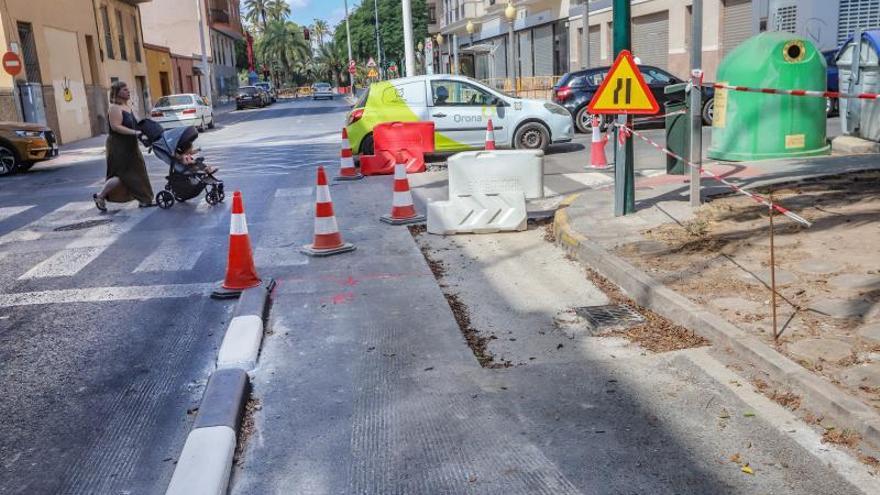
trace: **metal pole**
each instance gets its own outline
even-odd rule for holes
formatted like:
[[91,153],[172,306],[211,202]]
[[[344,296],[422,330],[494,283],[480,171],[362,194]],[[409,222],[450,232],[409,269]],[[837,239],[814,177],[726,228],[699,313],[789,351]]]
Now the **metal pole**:
[[199,27],[199,31],[201,47],[201,61],[204,74],[202,78],[202,87],[203,95],[207,97],[211,103],[212,108],[213,106],[213,96],[211,90],[211,69],[207,57],[205,31],[203,23],[203,17],[202,4],[201,0],[196,0],[197,15],[197,19]]
[[381,78],[384,79],[384,69],[382,61],[382,52],[381,47],[379,27],[378,8],[377,4],[378,0],[374,0],[374,12],[375,28],[377,48],[377,54],[379,70]]
[[416,72],[415,67],[415,59],[413,37],[413,31],[411,9],[411,0],[402,0],[402,5],[403,15],[402,19],[404,31],[404,39],[406,74],[407,77],[415,76]]
[[[620,138],[615,140],[615,188],[614,209],[615,217],[635,213],[634,194],[634,179],[633,142],[631,136],[621,142]],[[613,49],[615,58],[623,50],[631,50],[631,11],[630,0],[613,0]],[[632,118],[627,115],[618,115],[618,122],[632,128]],[[618,127],[615,132],[616,137],[621,133]]]
[[508,33],[509,35],[509,49],[507,54],[508,70],[508,76],[511,80],[511,94],[516,94],[516,85],[515,62],[514,26],[514,20],[510,20]]
[[[770,234],[770,259],[772,302],[772,328],[774,340],[778,340],[777,321],[777,295],[775,275],[775,270],[774,221],[774,209],[771,205],[769,208]],[[770,203],[773,204],[773,196],[770,194]]]
[[[857,92],[858,81],[860,77],[860,58],[862,31],[862,28],[857,28],[854,33],[853,40],[854,45],[852,55],[852,61],[850,79],[848,87],[848,92],[852,94]],[[856,105],[861,106],[860,100],[847,100],[846,105],[847,109],[845,122],[846,126],[846,134],[854,134],[857,128],[857,118]]]
[[690,205],[695,208],[701,205],[701,175],[700,171],[702,152],[702,96],[701,92],[702,76],[702,19],[703,15],[702,0],[693,0],[692,10],[691,63],[691,78],[692,84],[690,96],[690,111],[691,125],[689,159],[696,167],[690,167]]
[[582,48],[583,58],[581,65],[582,68],[589,68],[590,64],[590,54],[589,31],[589,12],[590,8],[589,4],[589,0],[584,3],[585,8],[582,20],[583,26]]
[[[347,0],[344,0],[344,4],[346,25],[347,44],[348,56],[349,61],[353,60],[352,56],[351,39],[349,21],[349,15],[348,11]],[[355,74],[349,72],[350,78],[350,82],[352,97],[354,97]]]
[[452,40],[453,60],[454,66],[452,72],[453,74],[458,75],[459,73],[459,64],[458,43],[457,34],[453,32]]

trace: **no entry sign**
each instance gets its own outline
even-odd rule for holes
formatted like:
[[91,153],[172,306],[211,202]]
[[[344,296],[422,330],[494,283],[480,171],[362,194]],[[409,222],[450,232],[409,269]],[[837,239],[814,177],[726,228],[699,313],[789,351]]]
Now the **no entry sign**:
[[20,58],[15,52],[8,51],[3,55],[2,62],[4,70],[9,74],[13,76],[17,75],[21,72],[22,68],[22,63]]

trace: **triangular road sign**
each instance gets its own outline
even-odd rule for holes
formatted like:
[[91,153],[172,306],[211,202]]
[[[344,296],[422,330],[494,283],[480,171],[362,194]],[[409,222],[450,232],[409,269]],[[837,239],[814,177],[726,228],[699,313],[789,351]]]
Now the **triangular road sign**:
[[367,67],[376,67],[377,65],[375,61],[372,57],[370,57],[367,64]]
[[659,110],[659,105],[651,92],[633,59],[632,54],[627,50],[622,50],[618,56],[589,104],[588,108],[589,114],[656,114]]

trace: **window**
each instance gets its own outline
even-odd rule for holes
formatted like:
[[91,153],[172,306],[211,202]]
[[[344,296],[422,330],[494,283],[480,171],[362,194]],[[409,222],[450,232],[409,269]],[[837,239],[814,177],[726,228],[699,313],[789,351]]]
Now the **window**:
[[497,104],[497,98],[493,95],[477,87],[470,84],[458,81],[441,81],[431,81],[432,95],[433,106],[458,106],[493,105]]
[[31,82],[41,82],[41,77],[38,57],[31,23],[19,22],[17,26],[23,53],[23,59],[27,80]]
[[128,60],[127,53],[125,38],[124,27],[122,13],[118,10],[116,10],[117,27],[119,31],[118,34],[120,57],[123,60]]
[[139,26],[138,19],[136,15],[131,16],[132,21],[133,31],[132,29],[134,48],[134,52],[135,58],[138,63],[142,62],[142,56],[141,52],[140,39]]
[[433,4],[428,6],[428,10],[429,24],[436,24],[437,21],[436,16],[436,5],[433,5]]
[[646,83],[650,84],[654,83],[663,84],[665,85],[677,82],[673,77],[657,69],[653,68],[647,68],[642,70],[642,73],[645,75]]
[[107,58],[111,59],[115,59],[111,27],[107,7],[103,5],[100,9],[101,14],[103,31],[104,31],[105,47]]

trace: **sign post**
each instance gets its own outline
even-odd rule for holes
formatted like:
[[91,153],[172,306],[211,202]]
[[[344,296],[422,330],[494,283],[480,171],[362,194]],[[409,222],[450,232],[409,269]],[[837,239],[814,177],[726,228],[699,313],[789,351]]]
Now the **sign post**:
[[[616,142],[615,147],[615,217],[635,212],[634,199],[634,172],[632,139],[624,135],[621,141],[621,130],[619,126],[615,131]],[[613,50],[616,55],[631,49],[631,0],[613,0]],[[631,128],[632,120],[628,114],[618,115],[618,122]]]
[[356,74],[356,63],[354,60],[350,60],[348,66],[348,70],[349,74],[353,75]]
[[426,75],[434,75],[434,49],[433,38],[429,37],[425,39],[424,48],[424,55],[425,63]]
[[17,85],[15,79],[16,76],[21,73],[22,67],[22,61],[18,54],[12,51],[7,51],[2,58],[2,64],[4,69],[13,79],[12,84],[14,104],[17,111],[17,115],[20,120],[24,122],[24,111],[21,107],[22,103],[19,101]]

